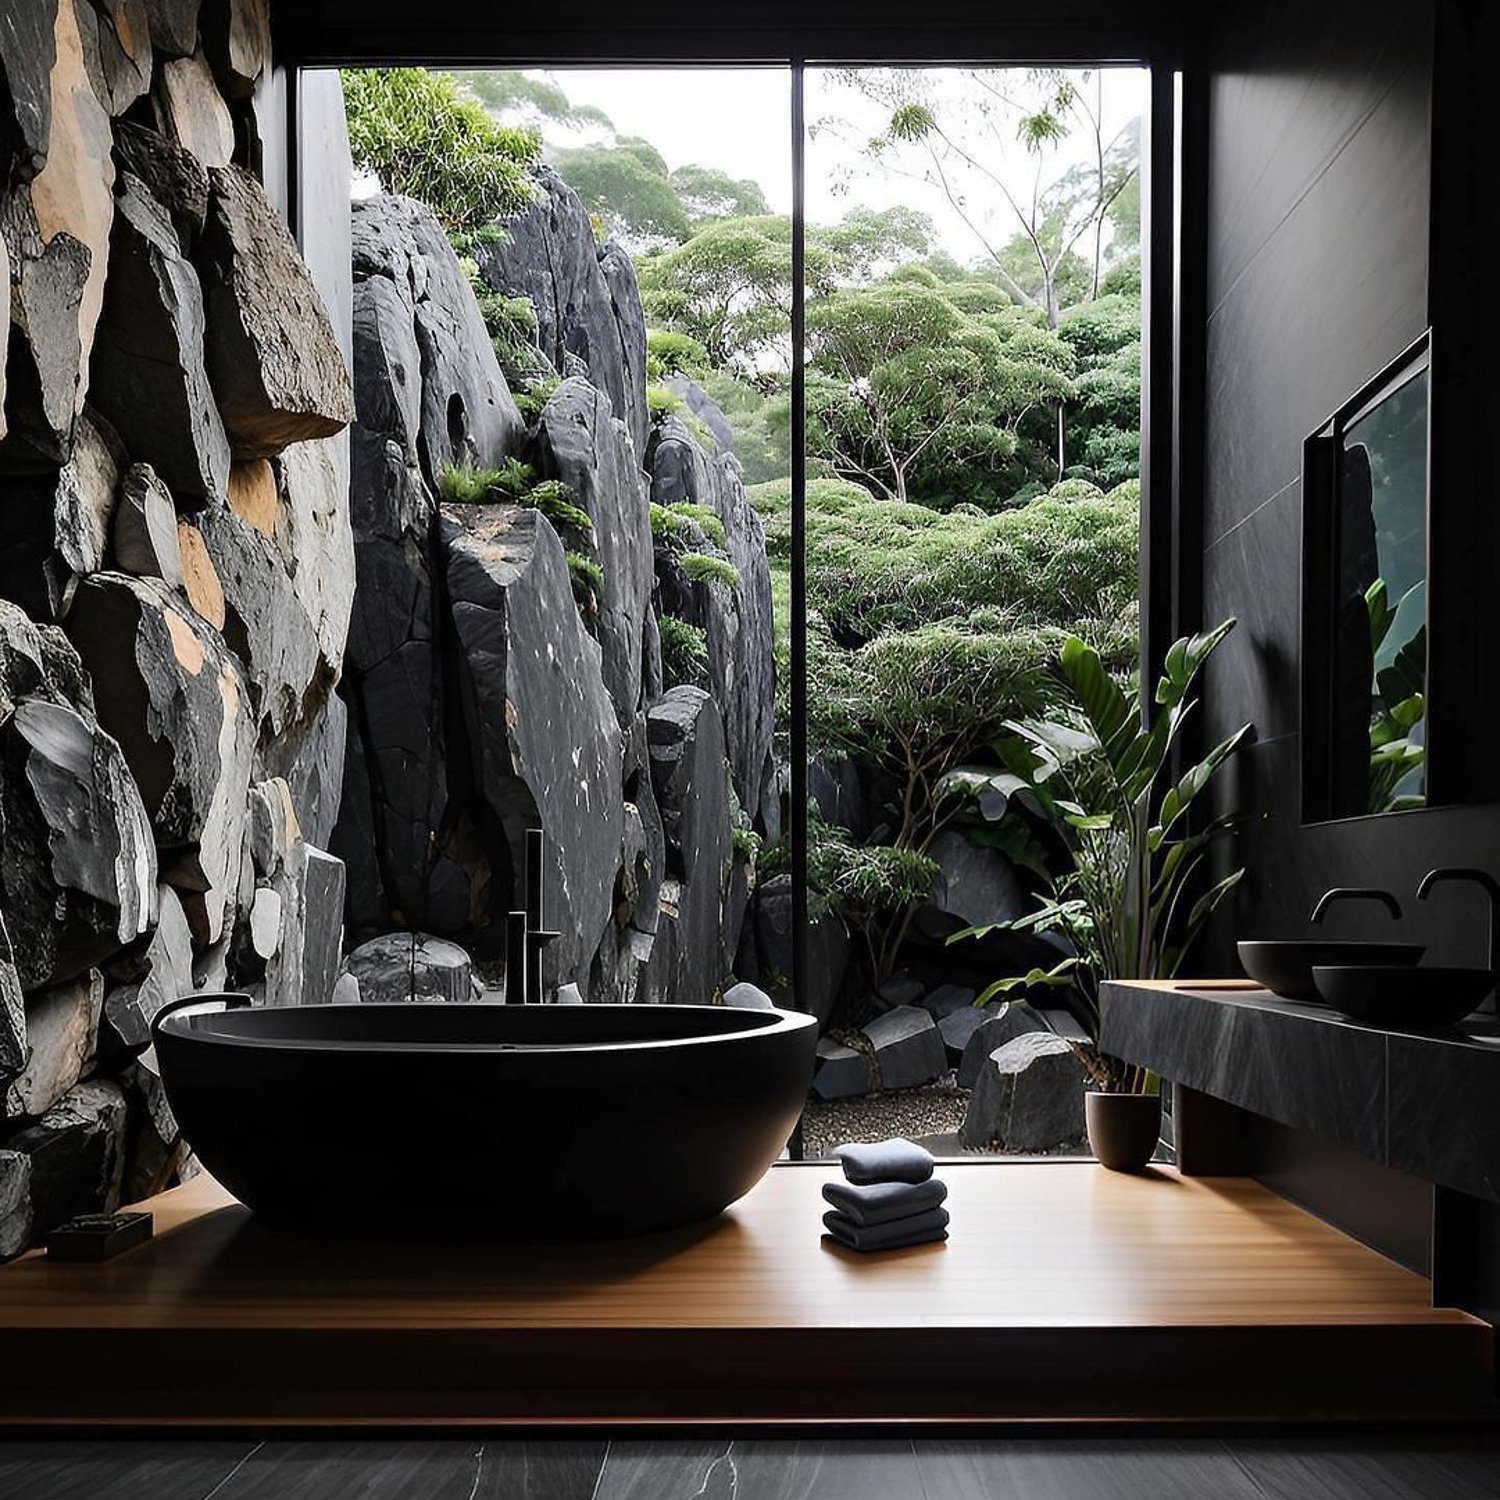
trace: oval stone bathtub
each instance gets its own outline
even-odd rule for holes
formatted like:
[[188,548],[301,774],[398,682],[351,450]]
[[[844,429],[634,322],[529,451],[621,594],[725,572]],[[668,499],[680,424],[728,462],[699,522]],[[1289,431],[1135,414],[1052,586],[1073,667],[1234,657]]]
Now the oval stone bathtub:
[[277,1227],[368,1238],[470,1237],[539,1240],[629,1235],[709,1218],[749,1190],[781,1152],[805,1102],[817,1043],[814,1017],[787,1011],[663,1005],[335,1004],[302,1008],[254,1007],[239,995],[197,996],[159,1013],[152,1032],[166,1094],[184,1137],[207,1169],[238,1199]]

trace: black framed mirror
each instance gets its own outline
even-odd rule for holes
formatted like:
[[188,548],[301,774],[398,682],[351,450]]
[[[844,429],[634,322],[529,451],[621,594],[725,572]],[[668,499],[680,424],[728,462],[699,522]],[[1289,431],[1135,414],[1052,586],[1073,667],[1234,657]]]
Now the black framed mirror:
[[1309,823],[1419,809],[1433,800],[1429,784],[1431,461],[1431,331],[1427,331],[1344,403],[1303,445],[1302,690],[1303,821]]

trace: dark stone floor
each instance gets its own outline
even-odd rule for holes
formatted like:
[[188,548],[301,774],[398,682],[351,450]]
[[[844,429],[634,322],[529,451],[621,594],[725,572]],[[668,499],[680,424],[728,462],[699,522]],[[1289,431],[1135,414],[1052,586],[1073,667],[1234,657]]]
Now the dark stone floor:
[[1104,1438],[867,1439],[596,1439],[246,1440],[181,1438],[0,1440],[0,1500],[1137,1500],[1468,1500],[1500,1496],[1500,1444],[1448,1438]]

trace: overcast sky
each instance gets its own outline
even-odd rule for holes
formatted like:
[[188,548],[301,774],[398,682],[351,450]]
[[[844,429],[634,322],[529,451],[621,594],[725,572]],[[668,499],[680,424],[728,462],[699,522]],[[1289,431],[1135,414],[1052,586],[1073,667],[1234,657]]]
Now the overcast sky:
[[[790,75],[784,69],[620,69],[554,69],[541,74],[561,86],[573,103],[595,105],[608,115],[620,134],[642,136],[656,146],[672,168],[693,162],[757,180],[774,210],[789,213],[791,196],[790,122]],[[939,243],[963,262],[975,258],[980,246],[935,188],[904,178],[870,173],[854,146],[882,127],[882,111],[837,82],[831,70],[807,69],[807,118],[815,130],[808,146],[808,214],[813,222],[834,222],[854,203],[878,208],[901,203],[922,209],[933,217]],[[1107,139],[1143,112],[1147,74],[1140,69],[1111,69],[1104,77],[1104,114]],[[1021,197],[1030,198],[1035,161],[1017,146],[1005,173],[1006,184]],[[1050,155],[1044,175],[1054,178],[1084,154],[1084,144],[1076,139]],[[840,127],[817,130],[819,122],[842,121]],[[548,126],[549,135],[560,142],[555,127]]]

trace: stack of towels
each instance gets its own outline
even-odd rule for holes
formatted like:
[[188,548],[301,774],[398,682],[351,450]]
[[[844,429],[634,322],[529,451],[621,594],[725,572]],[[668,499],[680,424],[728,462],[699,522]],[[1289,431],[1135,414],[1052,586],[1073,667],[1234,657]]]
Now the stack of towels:
[[823,1196],[833,1206],[824,1215],[824,1226],[835,1240],[854,1251],[866,1252],[911,1246],[946,1239],[949,1214],[942,1206],[947,1196],[946,1184],[933,1176],[934,1159],[925,1149],[901,1137],[882,1142],[850,1144],[836,1148],[847,1180],[824,1183]]

